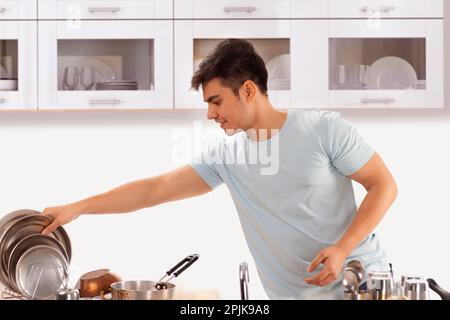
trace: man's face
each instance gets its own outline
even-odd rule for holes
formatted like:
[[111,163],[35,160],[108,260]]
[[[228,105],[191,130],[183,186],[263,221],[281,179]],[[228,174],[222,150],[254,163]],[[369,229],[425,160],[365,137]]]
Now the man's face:
[[203,95],[204,101],[208,103],[208,111],[207,116],[209,120],[215,120],[228,135],[232,135],[237,132],[242,130],[246,130],[250,127],[252,120],[251,106],[245,102],[245,95],[241,93],[242,86],[240,90],[240,97],[236,96],[231,89],[222,85],[219,79],[212,79],[203,86]]

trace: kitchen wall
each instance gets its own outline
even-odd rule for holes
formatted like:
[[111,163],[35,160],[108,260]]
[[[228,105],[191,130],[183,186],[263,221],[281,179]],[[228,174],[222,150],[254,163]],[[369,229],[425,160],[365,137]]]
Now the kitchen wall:
[[[195,137],[204,134],[218,133],[218,129],[206,120],[205,111],[156,112],[34,112],[26,113],[4,112],[0,114],[0,216],[16,209],[29,208],[41,210],[48,206],[63,204],[105,191],[128,181],[155,175],[174,168],[179,164],[173,160],[181,153],[180,146],[198,143]],[[250,265],[250,298],[266,299],[245,241],[234,206],[226,188],[221,187],[214,192],[201,197],[168,204],[126,215],[84,216],[66,226],[73,245],[72,275],[75,280],[81,273],[100,268],[109,268],[127,279],[159,279],[166,270],[187,254],[201,253],[199,261],[176,281],[182,290],[212,297],[239,300],[238,264],[245,259]],[[396,274],[412,273],[434,278],[445,288],[450,289],[450,260],[447,234],[450,230],[450,204],[449,199],[450,159],[450,22],[446,19],[446,108],[442,110],[341,110],[344,116],[355,125],[363,136],[382,156],[397,180],[400,196],[378,228],[383,245],[395,267]],[[355,184],[358,203],[363,199],[364,190]],[[446,16],[450,18],[450,4],[446,1]]]

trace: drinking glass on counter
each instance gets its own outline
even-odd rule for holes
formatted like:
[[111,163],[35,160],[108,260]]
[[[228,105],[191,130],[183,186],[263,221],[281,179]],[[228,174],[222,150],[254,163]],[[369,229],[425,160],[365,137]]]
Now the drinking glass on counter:
[[406,279],[405,281],[404,292],[404,298],[408,300],[428,300],[429,296],[428,285],[426,281],[422,279]]
[[373,300],[386,300],[392,295],[394,287],[394,280],[391,272],[387,271],[388,272],[373,272],[369,273],[368,284],[368,290]]

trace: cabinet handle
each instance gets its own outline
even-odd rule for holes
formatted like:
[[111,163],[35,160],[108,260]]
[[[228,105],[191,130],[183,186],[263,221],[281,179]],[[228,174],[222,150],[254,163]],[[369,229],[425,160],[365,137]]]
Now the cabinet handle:
[[90,7],[88,10],[89,12],[93,14],[98,13],[112,13],[114,14],[120,11],[121,10],[120,7]]
[[92,99],[88,102],[92,105],[117,105],[122,103],[122,101],[118,99]]
[[8,10],[4,7],[0,7],[0,13],[3,13],[7,11]]
[[396,10],[396,7],[394,6],[365,6],[360,9],[360,11],[363,13],[390,13]]
[[256,7],[224,7],[224,12],[227,13],[240,13],[245,12],[249,14],[251,14],[256,11]]
[[362,98],[358,100],[358,103],[361,104],[388,104],[395,103],[397,99],[393,98],[389,98],[385,97],[387,98]]

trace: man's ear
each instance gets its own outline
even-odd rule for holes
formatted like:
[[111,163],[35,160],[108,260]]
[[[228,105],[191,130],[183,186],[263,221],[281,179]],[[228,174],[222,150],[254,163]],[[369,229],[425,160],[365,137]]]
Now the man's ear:
[[249,80],[244,82],[243,87],[245,94],[246,101],[249,102],[249,100],[252,100],[255,95],[256,91],[255,83]]

